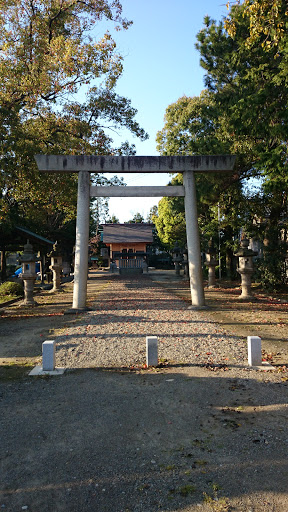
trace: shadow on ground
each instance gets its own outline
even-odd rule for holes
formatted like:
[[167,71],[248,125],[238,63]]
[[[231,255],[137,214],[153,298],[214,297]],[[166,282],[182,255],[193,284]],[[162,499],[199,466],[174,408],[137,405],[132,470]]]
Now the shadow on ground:
[[168,511],[192,510],[222,504],[223,508],[211,510],[228,510],[233,505],[233,510],[246,511],[250,505],[259,507],[251,510],[287,511],[287,480],[288,476],[287,453],[287,384],[261,381],[254,378],[233,378],[228,372],[219,376],[203,369],[192,367],[140,373],[87,370],[70,372],[58,378],[27,378],[1,383],[2,407],[2,427],[1,460],[3,476],[1,483],[0,502],[6,511],[26,510],[46,512],[79,512]]

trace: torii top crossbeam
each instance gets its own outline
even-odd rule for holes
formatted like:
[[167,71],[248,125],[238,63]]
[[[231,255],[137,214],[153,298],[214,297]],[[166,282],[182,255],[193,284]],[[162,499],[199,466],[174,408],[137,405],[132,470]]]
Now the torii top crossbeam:
[[36,155],[35,157],[39,171],[54,172],[73,172],[86,171],[96,173],[174,173],[190,171],[197,172],[209,172],[230,171],[234,168],[235,156],[228,155],[186,156],[111,156],[79,155]]

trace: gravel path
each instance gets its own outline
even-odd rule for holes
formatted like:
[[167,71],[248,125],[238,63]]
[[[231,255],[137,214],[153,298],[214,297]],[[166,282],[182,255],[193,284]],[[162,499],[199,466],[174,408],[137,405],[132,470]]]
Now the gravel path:
[[[204,512],[231,510],[238,512],[288,512],[287,479],[287,379],[285,374],[246,369],[246,340],[226,332],[210,320],[206,311],[187,310],[188,303],[153,281],[148,275],[133,280],[97,272],[88,280],[88,295],[92,310],[82,315],[67,317],[49,317],[58,345],[56,365],[73,368],[134,366],[145,364],[145,335],[158,335],[160,358],[184,365],[166,366],[155,371],[96,371],[90,368],[50,378],[29,377],[27,373],[15,374],[18,364],[14,356],[12,366],[2,367],[5,372],[0,380],[1,422],[0,464],[1,468],[0,509],[9,512],[27,511],[32,512]],[[20,325],[27,336],[38,338],[37,354],[44,335],[42,330],[45,318],[45,336],[48,329],[45,316],[35,317],[28,331],[26,317],[19,319],[18,331],[11,336],[8,330],[12,320],[3,318],[3,325],[8,321],[6,337],[17,354],[21,340]],[[69,291],[51,297],[50,308],[71,304],[70,286]],[[196,366],[210,362],[228,364],[229,371],[210,371],[211,367]],[[174,286],[172,278],[168,285]],[[31,350],[26,344],[27,354]]]
[[96,280],[99,288],[92,306],[94,310],[86,312],[76,325],[67,327],[57,338],[56,365],[67,368],[94,367],[128,367],[146,364],[146,335],[158,336],[158,353],[160,361],[172,363],[201,364],[205,363],[243,365],[247,358],[247,345],[244,339],[228,333],[218,325],[208,320],[205,311],[189,311],[187,302],[171,294],[145,275],[132,278],[121,278],[117,275],[104,275]]

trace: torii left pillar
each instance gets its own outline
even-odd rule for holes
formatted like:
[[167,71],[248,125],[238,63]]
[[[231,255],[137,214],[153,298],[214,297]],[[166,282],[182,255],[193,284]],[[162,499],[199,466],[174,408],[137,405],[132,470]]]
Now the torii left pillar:
[[86,308],[87,284],[88,266],[88,253],[89,231],[89,220],[90,198],[90,173],[87,171],[79,171],[78,176],[78,186],[77,209],[76,232],[75,258],[74,269],[74,282],[73,297],[72,312],[84,311]]
[[183,181],[185,192],[184,201],[185,205],[186,232],[187,238],[188,261],[192,306],[189,308],[202,309],[206,308],[203,283],[200,246],[200,242],[198,225],[197,210],[196,192],[194,172],[187,172],[186,170],[183,174]]

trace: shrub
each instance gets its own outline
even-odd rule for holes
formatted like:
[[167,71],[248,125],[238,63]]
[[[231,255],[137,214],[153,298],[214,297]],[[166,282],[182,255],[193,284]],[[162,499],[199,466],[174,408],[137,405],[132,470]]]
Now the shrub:
[[268,252],[264,252],[264,257],[258,260],[258,265],[256,270],[255,277],[256,281],[260,282],[264,289],[270,292],[275,292],[281,288],[286,282],[286,275],[284,267],[284,259],[283,255],[279,250],[279,253],[266,251]]
[[24,295],[24,291],[22,285],[19,283],[7,281],[0,285],[0,296],[19,296],[19,297]]

